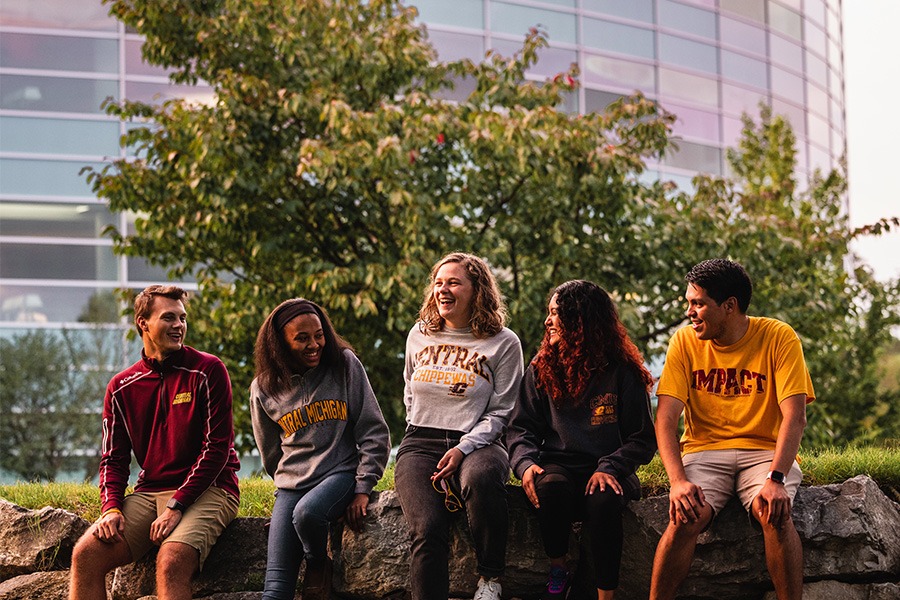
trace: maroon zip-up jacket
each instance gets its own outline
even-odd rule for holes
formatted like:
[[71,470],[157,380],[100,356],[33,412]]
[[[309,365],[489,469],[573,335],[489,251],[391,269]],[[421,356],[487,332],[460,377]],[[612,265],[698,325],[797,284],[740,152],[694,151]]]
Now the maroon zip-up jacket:
[[240,465],[233,444],[234,440],[231,385],[225,365],[215,356],[184,346],[162,362],[149,358],[142,352],[142,359],[113,378],[107,386],[102,417],[103,429],[102,452],[99,475],[102,510],[121,509],[129,477],[132,451],[141,469],[134,491],[150,492],[177,490],[173,497],[187,507],[211,486],[217,486],[239,499],[239,489],[236,473]]

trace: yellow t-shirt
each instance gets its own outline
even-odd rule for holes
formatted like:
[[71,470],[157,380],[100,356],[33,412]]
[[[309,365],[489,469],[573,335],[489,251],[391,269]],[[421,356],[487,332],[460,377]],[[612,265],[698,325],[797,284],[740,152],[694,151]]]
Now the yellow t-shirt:
[[685,430],[681,440],[682,454],[715,449],[774,449],[782,417],[779,405],[784,399],[797,394],[806,394],[808,404],[814,400],[815,394],[798,336],[790,326],[773,318],[750,317],[749,328],[741,340],[729,346],[723,346],[709,340],[700,340],[689,326],[679,329],[671,339],[656,395],[672,396],[685,404]]

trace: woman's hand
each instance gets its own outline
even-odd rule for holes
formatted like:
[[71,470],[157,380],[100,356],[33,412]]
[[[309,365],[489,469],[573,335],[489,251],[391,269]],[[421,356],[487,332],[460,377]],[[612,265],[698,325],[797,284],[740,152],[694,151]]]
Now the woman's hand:
[[357,493],[351,501],[346,510],[345,515],[347,523],[352,530],[356,532],[363,532],[364,519],[367,515],[367,508],[369,504],[369,494]]
[[623,490],[617,479],[613,476],[604,472],[595,472],[588,481],[585,491],[585,495],[591,495],[598,489],[602,492],[604,492],[608,486],[618,495],[623,495]]
[[450,448],[437,464],[437,470],[432,476],[433,480],[445,479],[449,477],[457,471],[465,456],[462,451],[457,448]]
[[539,501],[536,491],[534,480],[535,475],[543,474],[545,470],[536,464],[532,464],[524,473],[522,479],[522,485],[527,497],[531,502],[535,508],[540,508]]

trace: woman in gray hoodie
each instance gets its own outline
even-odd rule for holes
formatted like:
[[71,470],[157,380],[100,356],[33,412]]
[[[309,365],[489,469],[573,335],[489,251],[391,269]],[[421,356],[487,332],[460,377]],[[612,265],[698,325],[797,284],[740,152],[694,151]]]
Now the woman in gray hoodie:
[[269,533],[264,600],[293,599],[301,560],[306,560],[302,597],[306,600],[328,599],[331,585],[331,562],[327,554],[328,526],[343,514],[351,529],[360,530],[367,510],[371,491],[383,473],[391,450],[388,429],[363,367],[350,345],[336,333],[324,309],[305,299],[293,299],[282,303],[267,317],[258,334],[255,349],[256,376],[251,385],[250,404],[254,436],[266,471],[275,480],[276,496]]

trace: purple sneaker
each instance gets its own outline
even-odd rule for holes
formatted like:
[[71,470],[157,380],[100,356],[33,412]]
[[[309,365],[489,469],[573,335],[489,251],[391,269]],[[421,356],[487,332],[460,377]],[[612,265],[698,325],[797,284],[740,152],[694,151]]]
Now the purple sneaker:
[[565,568],[554,566],[550,569],[545,591],[542,596],[542,600],[559,600],[565,598],[566,593],[569,581],[569,573]]

